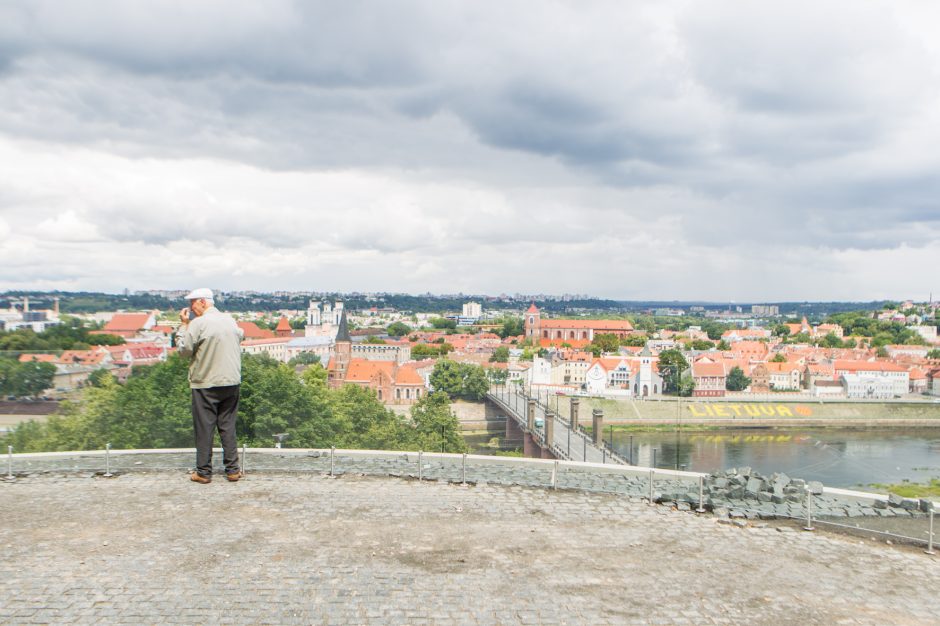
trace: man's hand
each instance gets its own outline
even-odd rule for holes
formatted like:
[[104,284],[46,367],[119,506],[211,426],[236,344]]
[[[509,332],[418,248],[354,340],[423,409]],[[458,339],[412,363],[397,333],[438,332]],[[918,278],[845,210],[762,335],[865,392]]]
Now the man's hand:
[[180,310],[179,316],[182,324],[187,326],[190,321],[190,310],[188,307]]

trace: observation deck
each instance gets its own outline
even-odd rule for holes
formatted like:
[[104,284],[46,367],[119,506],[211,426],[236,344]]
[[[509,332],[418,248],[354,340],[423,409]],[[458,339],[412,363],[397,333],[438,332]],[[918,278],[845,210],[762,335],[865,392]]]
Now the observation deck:
[[114,451],[110,459],[111,478],[105,478],[102,453],[15,455],[15,480],[0,481],[0,623],[74,623],[483,624],[727,624],[936,623],[940,601],[940,562],[915,550],[837,535],[799,532],[793,525],[744,520],[739,524],[651,504],[642,496],[607,492],[607,480],[625,482],[622,466],[591,467],[550,460],[504,459],[390,452],[249,449],[246,478],[236,484],[217,478],[208,486],[191,483],[185,471],[193,462],[193,451]]

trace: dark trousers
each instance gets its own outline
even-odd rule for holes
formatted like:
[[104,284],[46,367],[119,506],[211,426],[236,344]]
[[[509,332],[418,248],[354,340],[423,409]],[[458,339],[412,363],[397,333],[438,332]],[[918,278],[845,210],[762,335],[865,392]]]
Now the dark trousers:
[[235,430],[239,399],[240,385],[198,389],[192,389],[192,409],[196,447],[196,470],[201,476],[212,476],[212,448],[214,436],[217,428],[222,443],[224,468],[227,474],[239,472],[239,463]]

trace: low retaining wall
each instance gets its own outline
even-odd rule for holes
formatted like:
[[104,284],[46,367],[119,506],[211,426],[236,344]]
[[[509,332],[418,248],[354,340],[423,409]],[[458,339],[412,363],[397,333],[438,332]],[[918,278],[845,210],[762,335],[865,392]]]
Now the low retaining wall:
[[[915,426],[940,427],[940,403],[926,402],[907,403],[877,402],[832,402],[780,400],[755,400],[690,398],[659,400],[610,399],[583,396],[580,400],[580,416],[590,416],[593,409],[603,409],[606,424],[667,424],[677,422],[729,427],[764,426],[802,426],[809,427],[832,426],[848,427],[859,426]],[[559,396],[550,399],[550,406],[563,416],[570,415],[570,397]]]
[[[928,509],[937,506],[929,501],[828,488],[819,483],[806,484],[779,474],[765,478],[747,468],[710,475],[701,473],[631,466],[492,456],[383,451],[293,449],[266,449],[244,449],[243,467],[248,475],[254,472],[306,472],[339,475],[350,473],[484,485],[492,484],[602,492],[646,499],[685,510],[703,508],[724,517],[747,519],[804,519],[807,514],[807,490],[812,493],[814,516],[834,518],[893,517],[925,520]],[[191,470],[195,455],[192,449],[126,450],[77,452],[18,454],[7,457],[14,480],[42,473],[71,473],[93,478],[103,476],[107,468],[114,474],[145,471]],[[221,461],[221,454],[215,454],[216,463]]]

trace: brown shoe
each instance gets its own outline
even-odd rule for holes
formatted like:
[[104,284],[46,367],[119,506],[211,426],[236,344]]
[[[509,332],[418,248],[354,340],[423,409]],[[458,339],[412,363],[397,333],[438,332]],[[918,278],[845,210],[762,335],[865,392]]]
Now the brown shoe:
[[202,484],[206,484],[211,483],[211,477],[209,477],[198,474],[198,472],[192,472],[190,477],[191,481],[196,482]]
[[237,482],[242,476],[242,475],[239,470],[239,472],[235,472],[226,474],[226,479],[231,482]]

